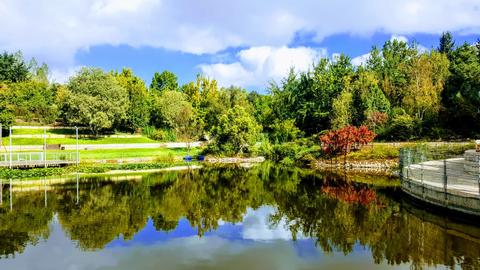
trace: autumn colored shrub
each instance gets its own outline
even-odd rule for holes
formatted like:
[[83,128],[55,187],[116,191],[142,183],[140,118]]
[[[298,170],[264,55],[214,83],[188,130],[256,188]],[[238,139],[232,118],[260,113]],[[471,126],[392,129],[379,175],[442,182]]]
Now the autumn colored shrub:
[[373,141],[376,135],[373,131],[369,130],[368,127],[364,126],[357,127],[353,126],[347,126],[340,129],[328,132],[328,133],[320,137],[321,145],[323,150],[326,154],[331,156],[340,155],[340,154],[344,156],[344,162],[346,162],[346,157],[349,152],[355,149],[359,149],[365,145]]

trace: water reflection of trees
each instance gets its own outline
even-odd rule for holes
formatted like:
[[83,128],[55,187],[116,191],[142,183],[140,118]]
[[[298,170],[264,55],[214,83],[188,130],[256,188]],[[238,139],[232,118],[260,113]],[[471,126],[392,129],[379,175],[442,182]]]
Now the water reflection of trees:
[[[16,207],[10,211],[9,203],[8,205],[4,200],[0,206],[0,257],[4,256],[6,257],[13,256],[18,252],[22,252],[28,244],[37,244],[40,240],[49,238],[49,229],[48,225],[53,216],[53,210],[49,207],[45,207],[43,193],[33,196],[24,196],[19,198],[15,201]],[[5,198],[9,201],[9,196]]]
[[116,238],[130,239],[145,226],[150,217],[157,231],[173,231],[182,217],[186,217],[201,235],[218,227],[219,221],[232,222],[241,222],[248,208],[256,208],[265,204],[277,205],[276,211],[271,217],[272,225],[285,221],[294,238],[301,235],[313,238],[321,249],[327,252],[338,250],[346,254],[351,253],[356,245],[364,245],[370,249],[375,262],[386,261],[391,264],[411,262],[415,266],[444,264],[451,266],[458,263],[471,267],[480,267],[480,228],[453,223],[434,215],[427,216],[425,212],[415,213],[404,205],[363,184],[355,184],[335,175],[322,175],[299,170],[286,170],[266,164],[264,166],[251,169],[208,168],[201,171],[171,172],[147,177],[140,181],[119,182],[93,181],[81,184],[78,205],[75,186],[64,185],[49,193],[48,206],[44,205],[43,193],[29,193],[15,197],[13,213],[4,205],[0,207],[0,253],[6,255],[21,252],[28,245],[48,237],[48,224],[55,212],[63,229],[82,249],[91,250],[102,248]]
[[[376,263],[386,260],[390,264],[411,263],[414,268],[421,268],[425,265],[445,265],[453,267],[457,263],[468,269],[477,269],[480,265],[480,228],[458,224],[454,231],[447,227],[451,222],[444,218],[421,211],[414,213],[407,211],[408,205],[390,199],[380,192],[369,196],[369,200],[365,200],[365,186],[349,183],[337,180],[333,182],[327,177],[320,185],[315,185],[310,181],[302,181],[297,187],[297,192],[288,194],[283,193],[275,195],[275,200],[278,205],[278,211],[272,216],[272,222],[277,223],[283,219],[294,236],[300,233],[305,236],[315,238],[317,245],[327,252],[335,250],[341,251],[345,254],[351,253],[356,245],[361,245],[369,248]],[[424,219],[427,214],[430,218]],[[464,234],[465,231],[471,235]]]

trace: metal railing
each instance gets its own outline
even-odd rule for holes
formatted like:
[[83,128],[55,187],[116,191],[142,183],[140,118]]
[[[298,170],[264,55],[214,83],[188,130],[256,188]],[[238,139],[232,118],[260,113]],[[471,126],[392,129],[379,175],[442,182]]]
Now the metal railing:
[[445,148],[417,147],[415,148],[404,148],[400,150],[399,165],[402,188],[404,191],[417,198],[437,205],[472,214],[480,215],[480,153],[475,152],[475,150],[462,151]]
[[[12,161],[42,161],[47,160],[51,161],[55,160],[70,161],[77,161],[77,152],[67,152],[65,151],[60,153],[47,153],[45,159],[45,154],[42,152],[16,152],[12,153]],[[0,162],[10,162],[10,153],[2,153],[0,156]]]
[[[12,139],[15,136],[13,132],[14,128],[10,127],[8,136],[9,141],[8,148],[3,144],[2,124],[0,122],[0,148],[3,147],[4,152],[0,152],[0,167],[18,168],[25,167],[38,167],[43,165],[44,167],[61,165],[74,164],[78,165],[80,163],[79,142],[78,143],[79,135],[79,128],[75,127],[75,137],[76,141],[75,148],[75,152],[67,151],[62,151],[66,148],[61,146],[61,144],[47,144],[48,140],[47,127],[42,127],[43,131],[43,134],[34,134],[35,138],[43,138],[43,144],[40,146],[43,152],[28,152],[22,151],[20,144],[20,152],[18,149],[14,150]],[[52,152],[48,150],[55,150]]]

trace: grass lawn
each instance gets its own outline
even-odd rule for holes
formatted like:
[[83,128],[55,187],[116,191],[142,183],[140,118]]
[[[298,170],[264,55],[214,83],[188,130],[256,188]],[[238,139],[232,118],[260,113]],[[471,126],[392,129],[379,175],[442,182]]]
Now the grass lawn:
[[[176,159],[182,158],[189,154],[190,155],[196,155],[200,153],[201,149],[199,148],[192,148],[188,152],[186,148],[171,149],[163,148],[150,148],[148,149],[113,149],[91,150],[80,150],[80,157],[82,162],[97,160],[119,159],[132,158],[154,158],[160,161],[170,162]],[[72,158],[74,158],[75,151],[47,151],[47,159],[51,159],[58,158],[58,154],[66,156],[72,155]],[[40,159],[41,152],[34,154],[33,159]],[[13,157],[15,161],[17,156],[16,154]],[[20,154],[21,158],[27,158],[25,157]]]
[[[79,144],[117,144],[140,143],[154,143],[158,142],[146,137],[139,137],[137,138],[83,138],[79,139]],[[43,138],[12,138],[12,145],[43,145]],[[76,144],[76,138],[47,138],[47,144]],[[4,136],[3,141],[3,145],[8,146],[9,144],[9,138]]]
[[373,146],[365,146],[360,150],[351,152],[347,156],[348,159],[355,160],[373,160],[394,159],[398,158],[399,154],[400,146],[385,145],[379,144],[373,144]]
[[[169,149],[167,148],[150,148],[146,149],[112,149],[90,150],[80,150],[80,157],[82,162],[86,161],[110,159],[139,158],[145,158],[149,157],[156,158],[159,160],[168,162],[172,161],[176,158],[182,158],[189,154],[190,155],[196,155],[200,153],[201,149],[199,148],[191,148],[188,152],[186,148]],[[42,151],[30,152],[26,152],[17,152],[12,155],[14,161],[21,160],[42,160]],[[64,159],[75,158],[75,151],[47,151],[47,159]]]
[[475,147],[474,143],[470,142],[464,143],[449,143],[445,144],[432,142],[430,143],[423,143],[405,142],[403,143],[392,144],[390,143],[373,143],[373,145],[365,146],[361,150],[352,152],[347,155],[347,158],[353,160],[372,160],[395,159],[399,158],[399,152],[401,148],[406,147],[426,147],[432,151],[440,153],[444,153],[450,155],[462,155],[464,151],[470,149],[474,149]]
[[[188,154],[187,149],[183,148],[176,149],[158,148],[152,149],[119,149],[97,150],[86,150],[80,151],[80,156],[82,161],[94,160],[101,159],[110,159],[133,158],[139,158],[152,157],[156,158],[160,160],[168,161],[172,161],[176,157],[182,157],[182,158]],[[192,148],[189,152],[190,155],[195,155],[200,152],[200,148]]]

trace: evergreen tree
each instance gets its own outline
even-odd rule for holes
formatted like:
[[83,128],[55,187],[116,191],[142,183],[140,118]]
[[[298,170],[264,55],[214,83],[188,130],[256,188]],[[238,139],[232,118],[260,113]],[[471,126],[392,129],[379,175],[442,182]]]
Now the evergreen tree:
[[450,57],[452,52],[453,52],[455,44],[452,36],[450,32],[443,32],[441,37],[440,38],[440,43],[438,49],[439,52],[442,53],[446,54],[449,58]]

